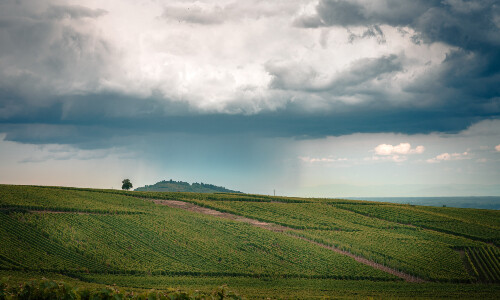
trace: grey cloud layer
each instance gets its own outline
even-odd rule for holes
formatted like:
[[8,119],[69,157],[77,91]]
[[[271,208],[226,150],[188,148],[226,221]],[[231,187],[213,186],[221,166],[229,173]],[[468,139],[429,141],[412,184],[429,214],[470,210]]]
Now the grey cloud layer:
[[[105,77],[104,70],[112,56],[109,44],[92,33],[83,26],[75,26],[61,22],[61,19],[69,18],[77,20],[83,18],[97,18],[105,14],[105,10],[95,10],[77,6],[62,6],[30,7],[20,13],[8,14],[14,12],[17,5],[9,2],[2,4],[2,13],[0,13],[0,90],[2,105],[0,109],[0,117],[7,118],[18,109],[23,111],[47,106],[55,101],[54,96],[78,90],[83,92],[96,86],[101,77]],[[27,106],[19,106],[23,103]]]
[[352,26],[380,24],[386,24],[394,26],[403,26],[411,24],[417,18],[431,7],[438,5],[441,1],[422,1],[400,0],[357,1],[335,0],[321,0],[316,8],[316,14],[303,16],[295,21],[295,25],[307,27],[334,26]]
[[355,93],[360,93],[359,89],[351,89],[360,85],[388,73],[390,73],[402,70],[402,66],[396,55],[390,55],[377,58],[366,58],[355,61],[350,67],[336,75],[332,78],[320,84],[315,84],[315,80],[318,75],[314,70],[308,70],[304,72],[297,71],[299,66],[287,66],[283,67],[272,65],[267,66],[268,72],[273,76],[273,80],[271,84],[272,88],[292,90],[302,90],[310,92],[335,92],[336,96]]
[[[166,6],[155,16],[162,20],[165,32],[176,29],[176,23],[186,23],[192,35],[175,39],[160,40],[170,49],[194,41],[209,52],[212,36],[198,41],[194,31],[210,28],[215,33],[257,28],[248,40],[241,38],[246,32],[239,32],[237,41],[221,39],[219,60],[210,63],[211,56],[193,59],[196,47],[189,45],[192,52],[182,53],[183,48],[155,53],[156,57],[166,57],[170,60],[152,66],[169,75],[152,83],[139,76],[121,86],[112,81],[126,73],[120,56],[129,49],[118,47],[99,33],[107,28],[95,28],[98,20],[113,16],[114,11],[83,6],[63,6],[40,2],[35,3],[8,1],[0,4],[0,132],[5,132],[8,140],[30,143],[52,143],[73,144],[89,148],[108,147],[113,137],[148,133],[179,132],[199,134],[245,134],[274,137],[281,136],[302,138],[349,134],[355,132],[383,132],[426,133],[436,131],[457,132],[480,120],[500,117],[500,7],[493,1],[360,1],[323,0],[318,3],[313,14],[301,14],[302,2],[278,2],[260,1],[254,4],[239,2],[217,5],[180,3]],[[333,72],[335,62],[343,57],[328,57],[325,53],[341,44],[359,45],[368,39],[375,38],[379,44],[388,45],[392,37],[384,28],[398,27],[401,35],[411,32],[413,42],[425,45],[444,44],[451,48],[443,62],[430,67],[408,79],[399,79],[426,65],[415,61],[401,49],[379,53],[374,49]],[[239,76],[220,76],[228,60],[230,67],[226,73],[237,72],[252,64],[262,75],[270,78],[267,83],[234,84],[252,77],[253,72]],[[204,62],[212,78],[204,78],[199,91],[188,85],[184,87],[187,78],[200,71]],[[244,59],[232,61],[224,55],[236,55],[228,49],[242,44],[255,50]],[[330,27],[347,29],[346,40],[325,41]],[[289,34],[288,40],[297,40],[295,45],[276,43],[275,31]],[[128,85],[143,84],[146,92],[128,91]],[[137,63],[127,72],[140,74],[143,63]],[[314,42],[313,46],[309,35],[323,37]],[[274,19],[281,27],[272,28]],[[147,55],[136,61],[150,59]],[[276,52],[267,49],[272,47],[280,50]],[[314,61],[315,54],[323,58]],[[263,34],[268,40],[259,39]],[[237,27],[241,21],[245,26]]]
[[50,18],[60,19],[67,18],[77,19],[84,18],[96,18],[106,14],[107,11],[100,9],[91,9],[81,6],[72,5],[68,6],[56,5],[52,5],[54,6],[49,6],[46,12],[46,16]]
[[394,26],[409,26],[415,29],[417,33],[424,41],[430,42],[441,41],[468,50],[488,51],[500,46],[500,5],[494,0],[465,1],[459,0],[438,1],[430,0],[422,1],[400,0],[381,0],[377,1],[359,0],[355,1],[337,0],[321,0],[317,6],[315,14],[302,16],[295,20],[296,26],[309,28],[335,26],[370,26],[384,24]]
[[[427,43],[440,42],[448,44],[457,48],[449,53],[440,68],[415,79],[412,83],[402,87],[404,91],[411,94],[415,103],[431,101],[430,107],[434,106],[435,111],[458,110],[465,119],[476,113],[476,117],[498,117],[500,110],[500,85],[494,83],[500,81],[500,5],[495,1],[464,1],[460,0],[438,1],[409,1],[393,0],[367,1],[321,0],[317,6],[315,14],[299,17],[294,21],[296,26],[309,28],[339,26],[346,27],[367,26],[366,34],[357,37],[369,37],[375,34],[369,30],[375,26],[386,25],[408,27],[415,30],[414,41]],[[447,113],[442,113],[445,118]]]

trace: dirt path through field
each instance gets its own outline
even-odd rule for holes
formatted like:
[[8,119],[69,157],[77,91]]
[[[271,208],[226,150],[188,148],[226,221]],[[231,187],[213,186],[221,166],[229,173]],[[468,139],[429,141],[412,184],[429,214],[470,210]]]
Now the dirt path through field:
[[295,229],[271,223],[264,222],[229,213],[223,212],[208,208],[203,207],[187,202],[175,200],[145,199],[143,199],[152,201],[157,204],[169,206],[170,207],[184,209],[190,211],[218,217],[232,220],[246,223],[275,232],[281,232],[285,233],[289,236],[300,239],[343,255],[349,256],[358,262],[396,276],[403,279],[408,282],[419,283],[425,282],[424,280],[377,263],[338,248],[319,243],[306,238],[295,235],[291,232],[299,231]]
[[401,278],[408,282],[419,283],[427,282],[426,281],[417,277],[401,272],[383,265],[369,260],[365,258],[358,256],[346,251],[330,246],[313,241],[302,237],[291,235],[292,236],[309,242],[319,246],[350,257],[357,261],[361,263],[391,274]]
[[156,199],[152,201],[158,204],[165,205],[172,207],[179,208],[195,212],[214,216],[246,223],[259,227],[278,232],[282,232],[286,230],[293,230],[293,229],[275,224],[271,223],[263,222],[257,220],[244,217],[228,213],[222,212],[216,210],[203,207],[191,203],[175,200],[158,200]]

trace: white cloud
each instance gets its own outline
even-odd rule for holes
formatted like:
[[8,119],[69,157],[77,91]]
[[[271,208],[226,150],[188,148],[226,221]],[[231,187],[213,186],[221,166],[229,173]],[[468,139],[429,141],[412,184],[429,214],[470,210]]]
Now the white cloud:
[[414,153],[420,154],[424,152],[425,151],[425,147],[420,145],[421,146],[417,146],[415,149],[415,152]]
[[265,17],[271,17],[284,14],[293,15],[298,7],[289,1],[275,1],[255,0],[250,2],[240,1],[220,3],[204,3],[196,2],[192,3],[186,2],[182,2],[171,5],[165,5],[163,13],[161,17],[168,21],[181,22],[204,25],[215,24],[221,24],[227,21],[238,21],[244,19],[257,19]]
[[374,148],[375,153],[378,155],[390,155],[399,154],[403,155],[412,154],[420,154],[424,152],[425,151],[425,147],[421,145],[418,146],[412,149],[410,143],[400,143],[399,145],[381,144]]
[[416,154],[420,154],[425,151],[425,147],[421,145],[414,148],[412,148],[410,143],[401,143],[397,145],[385,144],[380,144],[373,149],[375,155],[370,158],[365,158],[365,160],[376,161],[384,161],[403,162],[409,159],[408,158],[407,155]]
[[442,161],[453,161],[458,160],[471,159],[472,158],[470,153],[466,151],[467,152],[459,153],[444,153],[440,154],[433,158],[427,160],[428,163],[438,163]]
[[343,158],[333,158],[329,157],[323,158],[305,157],[301,157],[297,157],[302,161],[308,163],[329,163],[346,161],[349,159]]

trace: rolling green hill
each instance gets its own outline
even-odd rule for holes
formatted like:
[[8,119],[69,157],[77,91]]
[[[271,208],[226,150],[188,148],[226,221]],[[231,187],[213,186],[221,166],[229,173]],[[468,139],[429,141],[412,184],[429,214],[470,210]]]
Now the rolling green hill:
[[117,285],[127,289],[166,289],[170,287],[209,291],[224,283],[245,297],[284,297],[301,298],[326,296],[337,297],[377,296],[423,297],[470,297],[495,298],[500,291],[500,212],[488,210],[426,207],[350,200],[312,199],[240,194],[222,194],[126,191],[47,187],[0,185],[0,277],[9,276],[12,283],[43,277],[61,280],[79,285]]
[[143,191],[166,192],[183,192],[206,193],[240,193],[242,192],[230,190],[223,187],[212,185],[213,184],[197,183],[190,184],[187,182],[179,181],[175,181],[171,180],[167,181],[164,180],[152,185],[148,185],[135,189],[135,191]]

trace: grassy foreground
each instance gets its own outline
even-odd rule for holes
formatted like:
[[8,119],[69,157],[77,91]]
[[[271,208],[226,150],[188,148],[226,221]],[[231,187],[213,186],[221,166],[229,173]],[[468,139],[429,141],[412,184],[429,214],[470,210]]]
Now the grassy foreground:
[[[365,280],[298,279],[266,278],[205,277],[193,276],[142,276],[124,275],[102,276],[96,275],[84,276],[79,279],[55,273],[1,271],[0,275],[9,286],[15,286],[35,280],[41,282],[48,279],[57,283],[67,283],[71,288],[75,287],[97,293],[105,289],[118,291],[123,294],[145,295],[152,291],[168,293],[172,295],[187,295],[194,299],[199,295],[209,299],[221,291],[226,295],[226,299],[236,299],[241,298],[254,299],[258,298],[289,299],[333,298],[344,299],[370,298],[381,299],[420,299],[443,298],[470,299],[497,299],[500,292],[500,286],[491,284],[466,284],[434,283],[416,284],[401,282],[380,282]],[[216,295],[214,299],[221,299]]]
[[[113,284],[122,291],[146,292],[151,289],[169,292],[179,289],[195,295],[200,290],[206,298],[215,295],[221,286],[227,285],[226,289],[248,298],[313,298],[330,297],[353,298],[364,297],[435,298],[498,298],[500,291],[500,212],[487,210],[426,207],[348,200],[271,197],[258,195],[134,192],[105,190],[0,185],[0,278],[4,277],[7,284],[15,285],[44,277],[93,291]],[[284,232],[274,232],[245,223],[154,203],[149,199],[168,199],[179,200],[237,215],[285,226]],[[427,281],[420,284],[408,283],[395,276],[356,261],[352,258],[321,247],[306,240],[335,247]]]

